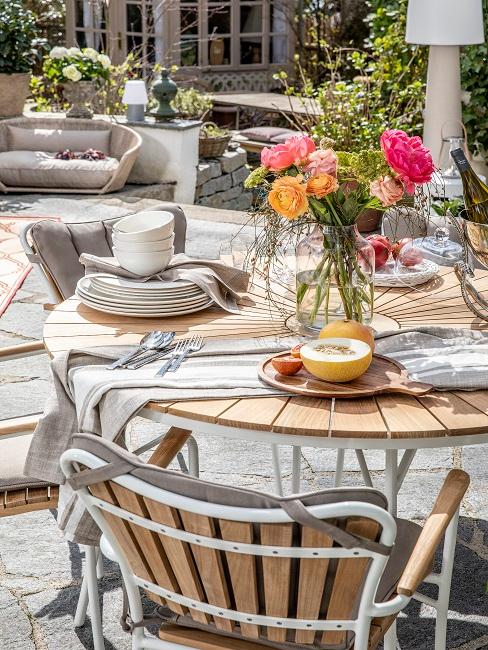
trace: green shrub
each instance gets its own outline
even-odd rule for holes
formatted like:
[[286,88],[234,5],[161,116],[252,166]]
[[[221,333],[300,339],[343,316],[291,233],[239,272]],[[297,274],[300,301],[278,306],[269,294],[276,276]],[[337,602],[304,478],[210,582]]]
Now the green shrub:
[[201,119],[210,111],[213,105],[212,99],[207,95],[202,93],[194,88],[178,88],[178,90],[175,98],[171,104],[172,108],[178,112],[183,117],[188,119],[192,118]]
[[0,73],[27,73],[31,71],[36,60],[41,43],[38,39],[38,32],[36,26],[36,17],[34,13],[23,7],[22,3],[14,0],[0,0]]
[[[469,142],[476,152],[488,159],[488,47],[486,43],[476,46],[471,46],[463,48],[461,56],[461,65],[462,87],[464,91],[463,120],[467,130]],[[488,37],[488,0],[483,0],[483,8],[485,27],[485,33]]]

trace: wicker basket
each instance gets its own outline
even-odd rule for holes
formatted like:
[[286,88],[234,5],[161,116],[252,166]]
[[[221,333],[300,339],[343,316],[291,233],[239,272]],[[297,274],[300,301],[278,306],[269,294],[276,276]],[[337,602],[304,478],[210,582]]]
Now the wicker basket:
[[199,158],[213,158],[221,156],[226,150],[231,138],[231,134],[220,136],[208,136],[203,128],[208,125],[218,128],[214,122],[205,122],[202,126],[199,137]]

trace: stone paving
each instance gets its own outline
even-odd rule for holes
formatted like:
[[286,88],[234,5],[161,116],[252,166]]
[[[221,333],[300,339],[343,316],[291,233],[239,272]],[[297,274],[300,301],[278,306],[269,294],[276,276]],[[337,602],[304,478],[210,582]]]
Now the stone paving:
[[[73,616],[77,600],[83,558],[77,546],[65,543],[57,528],[53,513],[45,511],[0,519],[0,650],[88,650],[92,648],[89,621],[80,629],[73,628]],[[420,521],[425,517],[448,469],[460,466],[471,474],[472,481],[462,512],[450,609],[447,647],[452,650],[488,650],[488,595],[485,590],[488,579],[488,448],[475,446],[462,449],[425,450],[419,453],[406,480],[399,499],[400,515]],[[202,460],[202,478],[242,485],[263,490],[272,489],[270,452],[265,445],[237,442],[230,445],[219,439],[198,437]],[[3,363],[0,375],[0,419],[42,410],[48,390],[48,361],[43,356]],[[36,275],[32,272],[0,322],[0,346],[40,338],[42,334],[44,290]],[[103,601],[104,629],[107,650],[129,650],[131,641],[118,624],[121,602],[119,574],[115,566],[106,563],[106,573],[100,584]],[[434,612],[429,606],[412,603],[398,623],[402,650],[428,650],[433,647]],[[190,220],[188,237],[188,253],[198,255],[218,255],[220,244],[241,226],[234,224]],[[304,449],[302,459],[303,484],[305,491],[332,485],[335,456],[332,451]],[[135,446],[153,434],[155,425],[136,418],[131,426],[131,440]],[[359,484],[361,480],[358,466],[352,453],[347,453],[345,484]],[[369,452],[367,457],[376,484],[381,487],[383,478],[381,453]],[[32,205],[22,205],[26,212],[42,214],[51,213],[53,202],[32,200]],[[283,469],[289,479],[291,464],[290,449],[282,448]],[[68,214],[86,218],[86,212],[80,207],[78,214],[75,207]]]

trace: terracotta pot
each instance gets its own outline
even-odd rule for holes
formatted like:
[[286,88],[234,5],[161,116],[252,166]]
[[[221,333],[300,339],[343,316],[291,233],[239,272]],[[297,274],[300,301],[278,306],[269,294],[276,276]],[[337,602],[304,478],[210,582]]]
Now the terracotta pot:
[[359,232],[371,232],[379,229],[381,217],[383,213],[381,210],[371,209],[367,209],[362,212],[358,218],[357,225]]
[[15,117],[23,114],[24,106],[29,93],[30,77],[30,73],[18,73],[8,74],[0,73],[0,117]]
[[80,81],[76,82],[67,82],[63,83],[63,97],[72,105],[65,115],[70,118],[93,118],[93,112],[89,107],[97,91],[97,86],[95,82],[91,81]]

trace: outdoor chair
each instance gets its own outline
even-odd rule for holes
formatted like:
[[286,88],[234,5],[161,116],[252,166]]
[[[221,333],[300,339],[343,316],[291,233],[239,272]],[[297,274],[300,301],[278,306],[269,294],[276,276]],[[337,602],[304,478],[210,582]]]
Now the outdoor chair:
[[[78,279],[84,276],[84,268],[79,261],[80,252],[87,252],[99,255],[111,255],[112,246],[111,229],[117,218],[103,222],[99,220],[81,223],[64,223],[46,220],[28,223],[21,234],[21,241],[28,257],[40,274],[52,303],[57,304],[73,295]],[[0,518],[33,511],[56,508],[58,499],[58,486],[24,476],[23,468],[34,430],[41,413],[0,421]],[[0,348],[0,362],[46,353],[42,341],[34,341]],[[185,252],[186,218],[180,206],[164,203],[152,208],[169,210],[175,214],[175,252]],[[183,434],[175,436],[173,429],[166,434],[166,446],[168,450],[168,438],[173,441],[175,456],[186,441],[192,446],[192,458],[196,457],[197,449],[193,439],[188,440],[189,431],[183,441]],[[84,580],[75,620],[77,625],[83,625],[88,602],[87,597],[89,584]],[[96,572],[97,556],[92,549],[86,548],[88,576]],[[166,462],[166,454],[161,458],[156,449],[153,461]],[[102,569],[99,563],[99,576]]]
[[[142,142],[140,135],[128,127],[105,120],[99,120],[51,117],[43,118],[20,117],[0,121],[0,192],[49,192],[99,194],[118,191],[123,188],[137,158]],[[56,159],[56,154],[68,149],[73,152],[82,152],[88,149],[100,150],[105,156],[103,160],[75,159]]]
[[[430,571],[436,550],[445,536],[445,546],[454,554],[459,507],[469,483],[469,476],[461,470],[451,470],[423,529],[413,523],[390,516],[384,494],[370,488],[339,488],[283,498],[234,487],[213,484],[142,463],[137,457],[94,435],[74,434],[71,448],[62,455],[61,466],[72,488],[76,490],[102,531],[101,552],[120,564],[129,608],[121,623],[132,635],[132,649],[145,648],[168,650],[264,650],[267,646],[282,650],[326,649],[331,650],[374,650]],[[158,604],[162,622],[158,640],[145,634],[144,626],[156,620],[143,618],[140,589]]]

